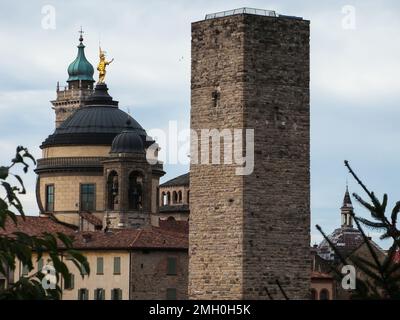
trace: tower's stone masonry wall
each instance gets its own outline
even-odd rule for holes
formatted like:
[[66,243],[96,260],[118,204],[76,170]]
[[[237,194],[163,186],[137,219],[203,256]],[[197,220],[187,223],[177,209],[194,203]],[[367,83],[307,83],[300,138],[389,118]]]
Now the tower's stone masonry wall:
[[228,17],[192,23],[192,64],[191,127],[200,133],[200,129],[235,129],[246,128],[255,130],[255,161],[254,172],[247,176],[236,176],[236,165],[216,165],[192,164],[190,181],[191,209],[189,244],[189,297],[195,299],[213,299],[268,298],[268,294],[282,299],[275,281],[280,281],[290,299],[307,298],[310,286],[309,277],[309,93],[309,21],[248,15],[236,15]]

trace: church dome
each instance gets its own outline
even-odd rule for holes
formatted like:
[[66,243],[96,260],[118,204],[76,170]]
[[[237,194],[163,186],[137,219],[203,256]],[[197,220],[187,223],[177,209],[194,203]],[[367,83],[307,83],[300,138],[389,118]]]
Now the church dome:
[[[328,236],[329,239],[334,245],[338,250],[342,256],[347,256],[361,245],[364,241],[361,232],[357,229],[354,228],[352,223],[353,208],[348,188],[346,185],[346,189],[341,210],[342,223],[341,227],[336,229],[333,233]],[[333,250],[330,246],[327,240],[324,239],[319,245],[317,249],[318,255],[327,260],[337,260],[338,258]]]
[[86,100],[85,106],[78,109],[68,118],[42,143],[41,148],[64,145],[111,145],[114,138],[126,128],[127,119],[130,120],[130,129],[138,135],[142,140],[144,144],[147,136],[146,132],[136,120],[126,113],[118,108],[118,102],[113,100],[108,91],[106,84],[97,84],[94,92],[91,97]]
[[67,82],[76,81],[90,81],[94,82],[93,76],[94,72],[94,68],[86,58],[84,51],[85,46],[82,44],[83,39],[81,35],[80,39],[80,43],[78,46],[78,53],[76,59],[69,65],[68,70],[69,77]]
[[131,119],[128,119],[126,129],[119,134],[113,140],[110,153],[125,153],[144,152],[144,145],[142,139],[137,132],[134,127],[131,126],[132,122]]
[[[329,239],[335,246],[341,254],[343,256],[347,256],[361,245],[364,241],[361,233],[359,230],[352,227],[343,227],[336,229],[333,233],[328,236]],[[327,260],[335,260],[339,257],[336,257],[334,252],[327,241],[324,239],[319,245],[317,250],[319,255],[323,258]]]

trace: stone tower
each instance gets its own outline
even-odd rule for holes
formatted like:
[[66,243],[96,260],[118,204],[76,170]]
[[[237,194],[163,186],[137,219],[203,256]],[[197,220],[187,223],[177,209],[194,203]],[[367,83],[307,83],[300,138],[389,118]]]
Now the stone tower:
[[351,228],[353,227],[352,215],[354,214],[353,211],[353,207],[352,203],[348,189],[347,185],[346,187],[346,191],[344,197],[343,204],[341,208],[341,222],[342,228],[348,227]]
[[308,299],[310,287],[310,237],[309,78],[309,22],[301,18],[276,15],[273,11],[240,9],[234,11],[206,16],[206,20],[192,23],[191,114],[191,128],[198,133],[197,143],[201,144],[200,129],[254,129],[254,171],[249,175],[236,175],[237,164],[191,164],[190,187],[189,284],[189,298],[194,299],[255,299],[284,298],[278,286],[278,281],[290,299]]
[[104,225],[114,228],[138,228],[147,226],[151,224],[153,216],[159,218],[156,214],[158,210],[157,203],[159,178],[165,174],[160,165],[151,165],[146,158],[146,149],[156,141],[143,141],[142,137],[137,133],[131,125],[131,121],[128,117],[126,128],[118,135],[114,139],[111,146],[109,157],[103,161],[104,168],[105,204],[106,212]]
[[80,43],[78,46],[78,53],[76,59],[69,65],[68,70],[69,77],[67,81],[68,86],[63,89],[57,84],[57,98],[51,102],[56,115],[56,128],[74,112],[75,110],[84,105],[84,101],[93,93],[93,83],[95,82],[93,78],[94,68],[86,58],[84,51],[84,49],[82,33],[79,39]]

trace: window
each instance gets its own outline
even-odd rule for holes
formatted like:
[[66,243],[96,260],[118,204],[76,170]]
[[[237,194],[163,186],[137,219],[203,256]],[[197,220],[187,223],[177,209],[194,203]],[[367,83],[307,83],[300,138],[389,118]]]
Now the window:
[[129,209],[134,210],[139,210],[143,208],[143,178],[139,173],[133,172],[129,174],[129,186],[128,193],[129,205]]
[[88,300],[88,290],[86,289],[79,289],[78,294],[78,300]]
[[167,275],[176,275],[177,273],[177,259],[174,257],[168,257],[167,260]]
[[329,300],[329,293],[327,289],[322,289],[320,293],[320,300]]
[[98,275],[102,275],[103,273],[103,269],[104,261],[103,257],[98,257],[97,260],[97,273]]
[[177,298],[177,293],[175,288],[167,288],[166,293],[166,299],[169,300],[176,300]]
[[114,257],[114,274],[117,275],[121,274],[121,258],[119,257]]
[[46,185],[46,203],[45,210],[48,212],[53,212],[54,210],[54,185]]
[[81,265],[81,275],[87,275],[88,274],[86,269],[82,263]]
[[74,276],[71,272],[70,274],[70,277],[65,279],[64,285],[64,289],[66,290],[70,290],[74,289]]
[[176,191],[173,191],[172,196],[172,200],[173,204],[176,204],[178,201],[178,195]]
[[113,171],[109,174],[107,182],[107,193],[108,191],[107,200],[107,206],[109,210],[117,210],[118,208],[119,199],[118,174],[114,171]]
[[84,211],[91,211],[95,210],[95,185],[93,184],[82,184],[81,187],[80,194],[80,198],[81,210]]
[[29,273],[29,267],[26,265],[22,265],[22,276],[27,276]]
[[111,300],[122,300],[122,290],[117,288],[116,289],[112,289],[111,292]]
[[40,258],[37,263],[38,263],[38,272],[41,272],[43,268],[43,258]]
[[317,291],[315,289],[311,289],[311,300],[317,300]]
[[94,299],[97,300],[105,300],[105,293],[104,289],[100,288],[99,289],[95,289],[94,292]]

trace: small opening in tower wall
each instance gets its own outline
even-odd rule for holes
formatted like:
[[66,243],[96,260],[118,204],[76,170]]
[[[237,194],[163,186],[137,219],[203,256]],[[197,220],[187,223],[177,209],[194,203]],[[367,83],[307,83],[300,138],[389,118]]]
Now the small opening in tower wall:
[[107,201],[107,206],[109,210],[118,210],[119,196],[118,173],[114,171],[112,171],[109,175],[107,181],[107,196],[108,194]]
[[137,210],[142,209],[143,203],[143,178],[141,174],[137,172],[132,172],[129,176],[129,209],[133,210]]

